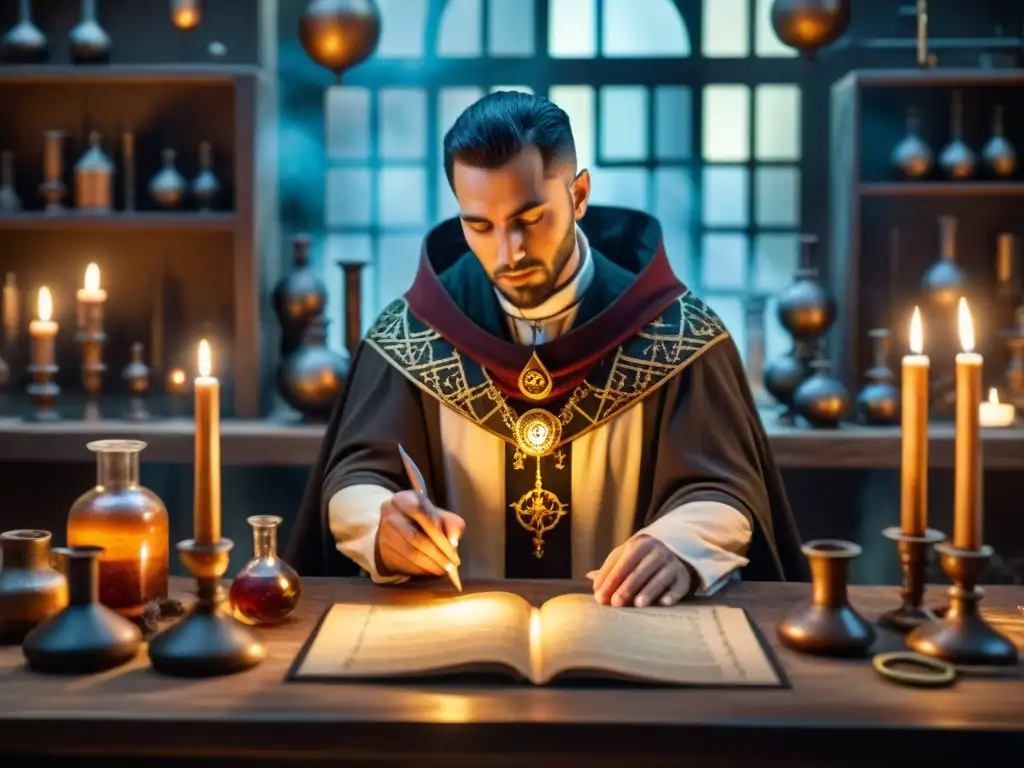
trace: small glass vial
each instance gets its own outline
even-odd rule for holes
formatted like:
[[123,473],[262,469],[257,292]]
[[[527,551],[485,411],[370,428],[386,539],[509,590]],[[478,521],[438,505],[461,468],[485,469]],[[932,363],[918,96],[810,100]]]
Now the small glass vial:
[[131,440],[100,440],[86,446],[97,455],[97,485],[78,498],[70,510],[67,528],[68,547],[95,546],[105,548],[99,562],[101,603],[125,616],[141,616],[149,602],[167,596],[169,556],[168,514],[164,503],[151,491],[139,484],[139,455],[147,443]]
[[236,617],[246,623],[267,625],[280,623],[290,614],[297,604],[301,593],[301,586],[299,576],[294,569],[277,556],[277,531],[282,521],[281,517],[268,515],[249,516],[246,521],[252,526],[254,541],[254,556],[236,576],[230,588],[229,597]]

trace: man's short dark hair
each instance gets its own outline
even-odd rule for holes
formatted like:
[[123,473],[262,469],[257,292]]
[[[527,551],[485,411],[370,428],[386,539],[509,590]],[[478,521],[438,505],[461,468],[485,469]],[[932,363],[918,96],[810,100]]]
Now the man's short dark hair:
[[575,167],[576,157],[575,146],[568,115],[559,107],[548,99],[516,91],[497,91],[482,98],[471,105],[461,114],[446,134],[443,141],[444,165],[449,184],[453,186],[453,168],[456,161],[475,168],[494,169],[505,165],[527,146],[536,146],[541,153],[546,171],[562,163],[570,163]]

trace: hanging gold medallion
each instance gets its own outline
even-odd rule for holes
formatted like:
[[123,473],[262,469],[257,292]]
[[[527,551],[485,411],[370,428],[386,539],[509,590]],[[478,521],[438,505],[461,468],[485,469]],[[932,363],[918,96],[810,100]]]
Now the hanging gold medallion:
[[553,387],[553,381],[550,374],[539,358],[535,351],[519,376],[518,385],[521,393],[526,397],[532,400],[542,400],[549,395]]
[[526,454],[532,456],[543,456],[552,452],[560,440],[562,428],[560,421],[556,416],[542,409],[533,409],[519,417],[515,425],[515,437],[518,447]]
[[544,489],[542,485],[540,466],[541,457],[537,456],[535,486],[509,507],[515,511],[518,522],[527,530],[534,534],[532,542],[534,546],[533,554],[539,560],[543,555],[543,535],[554,528],[567,511],[568,507],[553,493]]

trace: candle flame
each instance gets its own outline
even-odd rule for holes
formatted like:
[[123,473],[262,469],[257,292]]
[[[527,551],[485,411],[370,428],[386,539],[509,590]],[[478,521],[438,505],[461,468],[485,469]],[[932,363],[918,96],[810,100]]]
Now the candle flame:
[[964,352],[970,353],[974,351],[975,343],[974,327],[969,309],[965,298],[961,297],[959,301],[958,314],[959,335],[961,346]]
[[184,371],[179,369],[174,369],[171,373],[170,379],[173,384],[180,385],[185,382],[186,375]]
[[211,351],[209,343],[205,338],[199,342],[198,353],[198,368],[201,377],[208,377],[211,375],[212,368]]
[[38,316],[41,321],[51,321],[53,312],[53,302],[51,292],[46,286],[40,287],[38,298]]
[[988,402],[993,405],[998,405],[999,403],[998,393],[996,388],[990,388],[988,396]]
[[910,330],[909,343],[911,351],[916,355],[922,354],[923,350],[923,326],[919,307],[915,306],[910,326]]
[[94,263],[90,263],[87,267],[85,274],[84,289],[88,292],[97,292],[100,288],[100,271],[98,265]]

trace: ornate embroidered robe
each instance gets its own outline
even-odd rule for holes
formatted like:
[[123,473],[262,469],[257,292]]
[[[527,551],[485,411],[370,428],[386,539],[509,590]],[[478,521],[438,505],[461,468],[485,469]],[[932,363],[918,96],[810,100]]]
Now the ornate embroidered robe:
[[395,444],[400,441],[423,471],[432,500],[466,518],[467,532],[460,546],[463,577],[578,578],[600,564],[611,549],[640,531],[657,536],[694,567],[703,588],[710,588],[739,566],[752,579],[794,578],[803,574],[798,540],[785,497],[732,340],[712,310],[673,277],[662,247],[658,223],[644,214],[594,206],[579,224],[589,243],[593,274],[569,331],[533,348],[514,341],[489,279],[465,245],[457,219],[444,223],[427,236],[419,273],[410,292],[383,311],[358,351],[346,393],[332,419],[287,551],[301,573],[345,573],[345,556],[378,579],[372,557],[380,504],[393,492],[409,487]]

